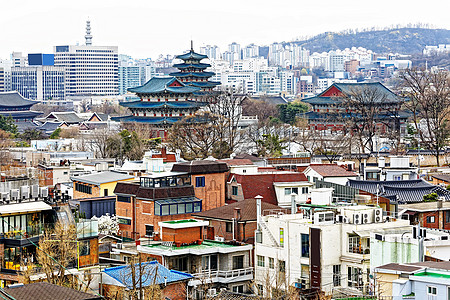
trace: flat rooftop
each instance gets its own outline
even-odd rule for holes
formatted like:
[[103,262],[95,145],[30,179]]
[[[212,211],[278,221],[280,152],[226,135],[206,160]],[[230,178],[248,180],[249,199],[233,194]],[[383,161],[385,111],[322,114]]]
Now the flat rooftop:
[[164,242],[138,246],[137,250],[140,252],[159,255],[170,256],[174,256],[186,254],[200,255],[210,253],[221,253],[225,254],[240,251],[247,251],[251,250],[253,246],[248,244],[236,245],[230,244],[232,243],[214,241],[210,240],[204,240],[200,245],[196,244],[189,245],[177,247],[170,242]]

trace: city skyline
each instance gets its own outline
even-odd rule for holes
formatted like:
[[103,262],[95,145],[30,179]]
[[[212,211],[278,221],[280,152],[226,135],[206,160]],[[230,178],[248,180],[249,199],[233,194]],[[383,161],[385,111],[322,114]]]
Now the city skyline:
[[387,26],[412,23],[430,24],[438,28],[450,28],[450,20],[444,16],[446,10],[436,9],[443,1],[431,0],[425,6],[417,1],[409,1],[408,6],[404,6],[403,1],[390,2],[383,0],[370,7],[355,5],[354,1],[346,0],[338,3],[326,0],[320,2],[286,1],[272,5],[267,1],[248,1],[244,2],[228,1],[226,6],[205,1],[185,2],[176,0],[171,2],[171,6],[158,2],[135,1],[131,4],[117,1],[78,1],[75,8],[71,3],[48,1],[35,2],[26,0],[18,15],[16,5],[9,3],[2,3],[4,14],[0,24],[4,28],[3,41],[0,45],[0,58],[7,59],[13,51],[28,53],[51,53],[54,46],[84,44],[85,26],[86,20],[90,19],[92,24],[93,46],[119,46],[119,52],[138,58],[150,58],[155,59],[161,54],[178,54],[189,48],[191,38],[197,51],[203,45],[218,45],[222,50],[231,43],[267,45],[274,42],[291,41],[303,36],[312,36],[324,32]]

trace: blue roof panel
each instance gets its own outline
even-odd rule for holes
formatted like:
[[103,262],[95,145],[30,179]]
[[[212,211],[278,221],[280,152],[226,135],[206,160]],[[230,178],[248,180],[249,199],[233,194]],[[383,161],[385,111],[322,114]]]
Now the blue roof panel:
[[[138,87],[130,88],[127,90],[138,94],[152,94],[166,92],[183,94],[187,94],[192,93],[199,90],[196,88],[187,86],[174,77],[153,77],[147,82],[143,85]],[[176,81],[182,86],[169,86]]]

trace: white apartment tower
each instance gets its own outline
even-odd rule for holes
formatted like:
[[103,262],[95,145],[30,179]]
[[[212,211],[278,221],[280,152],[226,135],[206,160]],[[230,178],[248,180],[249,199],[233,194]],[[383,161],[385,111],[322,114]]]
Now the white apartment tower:
[[55,67],[63,67],[66,69],[67,91],[67,96],[82,95],[117,95],[119,91],[118,58],[118,46],[93,46],[91,32],[90,21],[87,21],[86,28],[85,45],[67,45],[54,47],[55,61],[54,63]]

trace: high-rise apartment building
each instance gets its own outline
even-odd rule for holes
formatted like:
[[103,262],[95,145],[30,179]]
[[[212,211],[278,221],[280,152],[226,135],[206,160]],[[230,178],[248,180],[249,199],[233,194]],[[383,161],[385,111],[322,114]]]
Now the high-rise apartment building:
[[156,69],[153,62],[148,60],[133,60],[130,56],[124,55],[119,55],[119,95],[126,94],[128,89],[136,87],[142,85],[156,75]]
[[12,63],[11,60],[1,60],[0,58],[0,92],[12,91],[11,90],[11,67]]
[[66,68],[67,90],[67,96],[80,95],[117,95],[119,91],[118,58],[118,46],[92,46],[92,38],[90,25],[90,21],[87,21],[85,40],[86,38],[86,45],[67,45],[54,47],[55,61],[55,66]]

